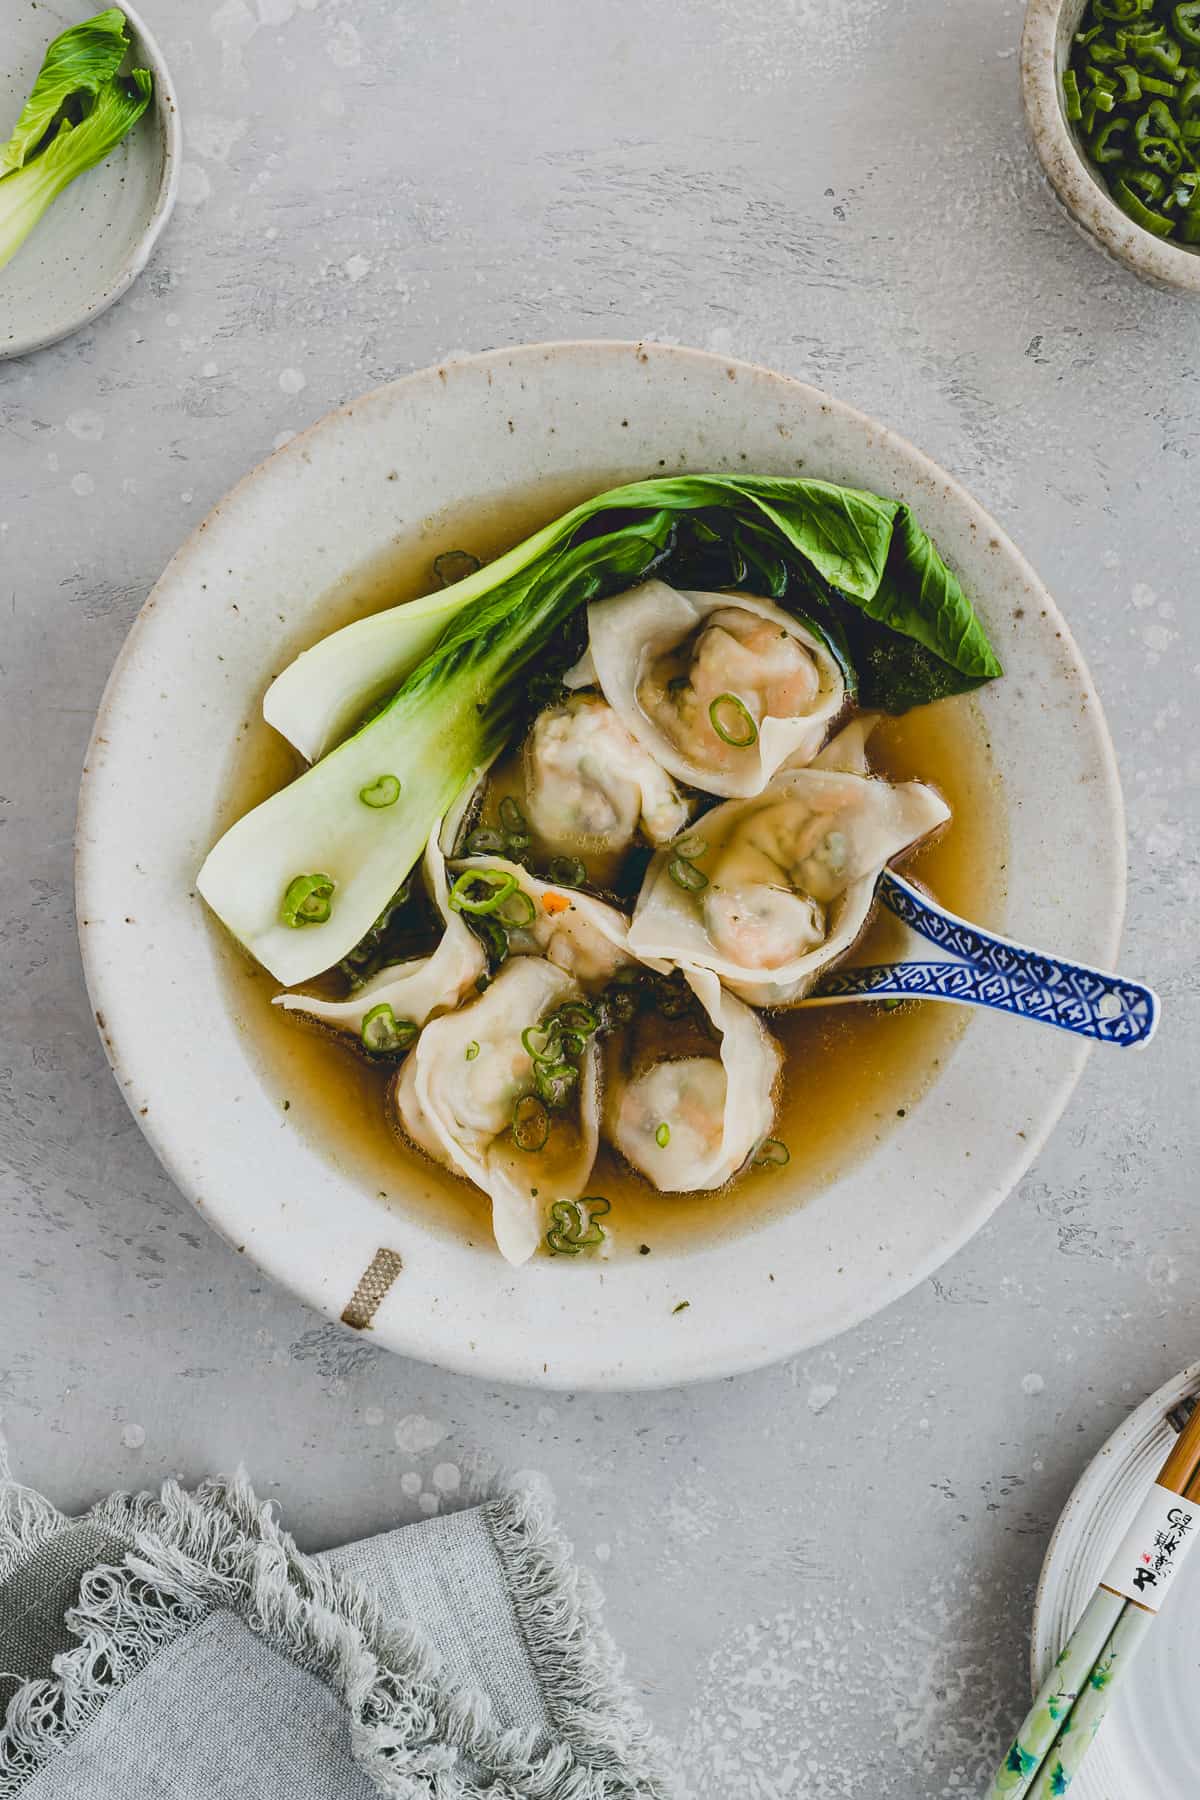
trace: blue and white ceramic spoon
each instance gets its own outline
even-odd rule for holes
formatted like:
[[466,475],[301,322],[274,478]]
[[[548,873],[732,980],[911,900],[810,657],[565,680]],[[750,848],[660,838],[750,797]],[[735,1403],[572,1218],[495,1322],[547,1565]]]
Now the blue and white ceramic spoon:
[[942,953],[936,961],[909,954],[896,961],[868,966],[837,967],[823,977],[802,1006],[870,1000],[930,999],[989,1008],[1046,1024],[1086,1039],[1125,1048],[1144,1046],[1154,1034],[1161,1010],[1157,994],[1145,985],[1025,947],[973,924],[939,906],[927,894],[888,868],[881,874],[876,897],[914,933],[913,951],[925,940]]

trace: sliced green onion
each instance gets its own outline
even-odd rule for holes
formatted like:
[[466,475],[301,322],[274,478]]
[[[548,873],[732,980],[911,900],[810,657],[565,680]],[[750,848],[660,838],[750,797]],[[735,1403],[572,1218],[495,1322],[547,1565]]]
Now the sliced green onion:
[[471,831],[466,838],[464,847],[469,855],[495,855],[502,854],[505,848],[505,839],[499,831],[485,827],[480,827]]
[[693,832],[677,840],[672,847],[676,856],[691,861],[703,855],[708,849],[707,841],[697,833]]
[[359,790],[359,800],[365,805],[374,809],[383,809],[394,805],[400,796],[401,784],[398,778],[390,773],[377,777],[375,781]]
[[385,1002],[370,1009],[364,1016],[361,1028],[361,1042],[369,1054],[377,1056],[392,1054],[408,1050],[419,1034],[419,1029],[413,1020],[396,1018],[392,1006]]
[[281,904],[280,917],[282,923],[293,928],[326,922],[331,917],[331,903],[336,884],[328,874],[316,873],[294,877],[287,887]]
[[692,863],[681,857],[677,856],[671,859],[667,866],[669,876],[678,886],[686,891],[697,892],[708,885],[708,877]]
[[753,1160],[753,1167],[784,1167],[790,1162],[790,1153],[781,1140],[769,1138],[762,1142]]
[[453,550],[441,554],[434,559],[433,568],[435,574],[443,586],[450,586],[478,571],[482,566],[480,559],[471,553],[461,550]]
[[546,1145],[550,1132],[550,1119],[545,1102],[536,1094],[525,1094],[516,1101],[513,1108],[511,1128],[513,1141],[520,1150],[533,1153],[540,1152]]
[[465,1060],[469,1062],[474,1060],[479,1056],[481,1047],[477,1040],[472,1040],[467,1046],[465,1054]]
[[548,874],[550,881],[558,885],[580,887],[586,883],[588,873],[585,865],[580,859],[563,856],[556,856],[548,863]]
[[550,1210],[553,1223],[547,1234],[546,1243],[552,1253],[574,1256],[603,1242],[606,1232],[597,1221],[611,1211],[609,1200],[599,1196],[587,1196],[577,1201],[562,1200],[554,1202]]
[[731,747],[744,748],[752,746],[758,740],[758,727],[752,715],[739,697],[727,692],[716,697],[710,704],[708,711],[713,730],[722,741]]
[[666,1148],[670,1141],[671,1134],[669,1124],[664,1121],[658,1125],[655,1134],[655,1142],[659,1148]]
[[516,888],[502,899],[497,909],[498,917],[507,928],[517,930],[526,928],[533,923],[536,917],[536,907],[531,897],[517,886]]
[[535,1063],[534,1080],[538,1095],[548,1107],[559,1109],[566,1105],[579,1078],[579,1069],[571,1063],[563,1061],[553,1064]]
[[599,1016],[585,1001],[566,1001],[543,1023],[556,1025],[559,1029],[589,1035],[599,1027]]
[[557,1052],[551,1052],[556,1034],[540,1025],[526,1027],[521,1034],[521,1043],[527,1055],[535,1062],[550,1060],[557,1060]]
[[[449,905],[452,910],[478,915],[495,913],[506,899],[517,890],[517,879],[509,872],[497,869],[482,868],[465,871],[457,877],[449,893]],[[481,898],[472,898],[470,890],[479,883],[492,890]]]
[[506,832],[524,833],[528,831],[528,825],[519,803],[511,796],[506,796],[499,801],[499,822]]

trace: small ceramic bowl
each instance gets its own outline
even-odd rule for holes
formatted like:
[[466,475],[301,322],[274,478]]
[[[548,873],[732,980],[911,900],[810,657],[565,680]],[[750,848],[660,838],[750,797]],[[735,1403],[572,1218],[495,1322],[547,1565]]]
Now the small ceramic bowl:
[[[155,98],[143,119],[107,159],[75,180],[57,199],[0,276],[0,361],[51,345],[89,323],[124,294],[145,267],[174,207],[181,159],[179,113],[171,75],[153,37],[127,0],[121,0],[132,42],[132,65],[151,70]],[[41,4],[15,7],[16,17],[5,21],[0,59],[0,139],[6,136],[32,86],[50,40],[96,12],[95,0],[41,0]]]
[[1021,77],[1025,112],[1032,143],[1052,188],[1072,218],[1096,245],[1146,279],[1192,294],[1200,294],[1200,252],[1157,238],[1137,225],[1118,206],[1092,168],[1066,120],[1062,102],[1061,80],[1087,0],[1029,0],[1021,43]]

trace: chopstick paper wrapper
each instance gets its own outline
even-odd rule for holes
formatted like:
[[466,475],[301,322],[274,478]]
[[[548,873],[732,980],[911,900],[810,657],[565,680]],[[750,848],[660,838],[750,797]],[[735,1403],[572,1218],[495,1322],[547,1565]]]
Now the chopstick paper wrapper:
[[1116,1550],[1099,1585],[1038,1694],[986,1796],[986,1800],[1051,1800],[1066,1793],[1104,1717],[1114,1686],[1133,1659],[1183,1561],[1200,1535],[1200,1407],[1196,1408]]

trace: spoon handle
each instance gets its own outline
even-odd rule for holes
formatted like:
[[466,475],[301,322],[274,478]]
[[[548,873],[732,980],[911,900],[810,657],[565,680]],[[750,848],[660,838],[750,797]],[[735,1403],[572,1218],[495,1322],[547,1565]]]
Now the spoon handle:
[[1087,1039],[1126,1048],[1147,1044],[1157,1027],[1160,1009],[1159,997],[1145,985],[1019,945],[949,913],[895,872],[885,869],[877,889],[880,900],[912,930],[955,960],[936,961],[905,960],[890,964],[836,969],[821,979],[811,1002],[924,998],[986,1007],[1044,1023]]

